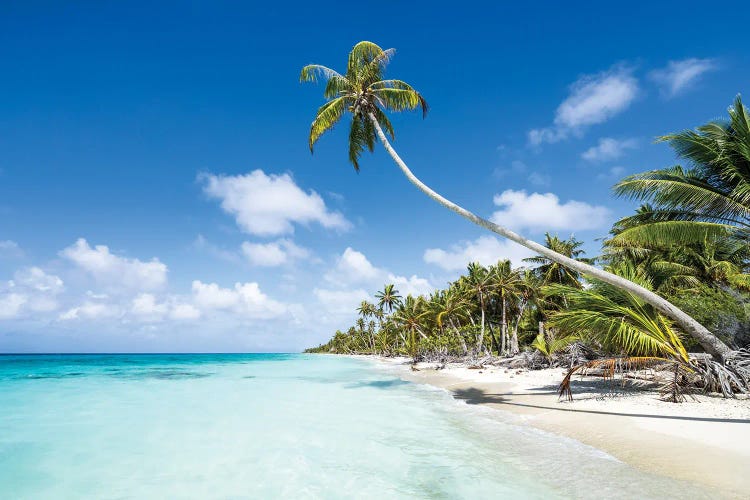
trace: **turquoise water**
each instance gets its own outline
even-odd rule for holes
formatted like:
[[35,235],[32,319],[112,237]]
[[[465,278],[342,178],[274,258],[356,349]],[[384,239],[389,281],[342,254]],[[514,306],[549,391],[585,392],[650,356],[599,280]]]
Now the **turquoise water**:
[[512,416],[454,401],[446,392],[402,381],[386,368],[366,360],[327,356],[257,354],[253,355],[0,355],[0,498],[465,498],[697,498],[701,494],[689,485],[641,473],[594,449],[520,425]]

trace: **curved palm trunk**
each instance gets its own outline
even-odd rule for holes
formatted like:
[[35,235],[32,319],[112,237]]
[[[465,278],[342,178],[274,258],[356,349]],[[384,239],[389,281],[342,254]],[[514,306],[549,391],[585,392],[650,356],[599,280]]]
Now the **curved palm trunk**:
[[367,114],[374,126],[381,143],[407,178],[418,188],[429,197],[445,207],[480,226],[515,242],[569,268],[627,291],[643,300],[676,322],[686,333],[692,337],[712,356],[723,362],[731,358],[734,352],[721,340],[683,311],[655,293],[619,276],[558,253],[540,244],[525,238],[508,229],[476,215],[460,206],[441,196],[419,180],[410,170],[390,144],[374,114]]

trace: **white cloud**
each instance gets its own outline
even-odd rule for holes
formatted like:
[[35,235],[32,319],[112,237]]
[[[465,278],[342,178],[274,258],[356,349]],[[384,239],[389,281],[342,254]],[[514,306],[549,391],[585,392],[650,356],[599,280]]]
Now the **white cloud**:
[[619,166],[613,166],[605,172],[598,175],[597,178],[601,180],[611,180],[620,179],[626,171],[625,167]]
[[45,273],[40,267],[30,267],[15,271],[14,279],[0,284],[0,319],[10,319],[25,316],[29,313],[40,313],[53,311],[58,308],[56,297],[64,288],[63,281],[57,276]]
[[229,176],[203,175],[199,178],[204,184],[204,191],[209,197],[219,199],[223,210],[234,216],[239,227],[245,232],[261,236],[272,236],[293,233],[295,224],[303,224],[318,223],[328,229],[347,230],[351,225],[341,213],[329,210],[320,195],[314,191],[306,192],[299,187],[289,174],[267,175],[260,169],[245,175]]
[[597,145],[586,150],[581,156],[585,160],[593,162],[600,162],[613,160],[622,157],[626,150],[635,148],[638,142],[633,139],[628,139],[620,140],[612,138],[600,138]]
[[166,303],[158,303],[156,298],[153,294],[147,293],[142,293],[135,297],[132,302],[131,313],[137,317],[147,321],[161,321],[168,312],[169,308]]
[[355,250],[348,246],[340,257],[337,258],[334,268],[325,275],[325,279],[330,282],[337,284],[368,283],[378,280],[380,276],[384,275],[385,271],[376,268],[367,258],[364,254]]
[[227,250],[208,241],[203,235],[199,234],[193,242],[192,247],[198,250],[203,251],[219,259],[236,264],[240,263],[242,260],[238,253],[233,251]]
[[532,172],[528,177],[528,181],[533,185],[540,187],[548,187],[551,183],[551,176],[537,172]]
[[280,239],[273,242],[265,243],[258,243],[244,242],[242,245],[242,252],[251,264],[266,267],[272,267],[290,263],[295,260],[304,259],[308,258],[310,254],[309,250],[298,246],[292,241],[288,239]]
[[9,319],[14,318],[20,314],[22,308],[28,300],[25,295],[17,293],[6,293],[0,295],[0,319]]
[[170,317],[175,320],[193,320],[197,319],[201,317],[201,311],[192,305],[190,304],[176,304],[170,313]]
[[648,76],[659,85],[662,95],[668,98],[673,97],[688,89],[697,82],[701,75],[713,70],[717,69],[718,65],[714,59],[708,59],[689,58],[684,60],[674,61],[669,61],[666,67],[652,71]]
[[155,258],[147,262],[118,256],[110,252],[108,247],[104,245],[98,245],[92,248],[84,238],[79,238],[76,243],[61,251],[60,255],[72,261],[79,267],[89,273],[98,281],[104,284],[118,287],[147,290],[160,288],[167,283],[167,266]]
[[340,314],[351,315],[359,305],[362,300],[371,300],[372,298],[368,292],[361,288],[342,290],[335,290],[315,288],[313,294],[319,302],[323,308],[330,312]]
[[532,256],[535,253],[509,240],[500,241],[496,238],[491,236],[482,236],[473,241],[464,241],[454,245],[448,250],[434,248],[426,250],[423,257],[425,262],[436,265],[447,271],[453,271],[464,270],[470,262],[477,262],[486,266],[496,264],[499,260],[508,259],[516,266],[522,265],[522,259]]
[[632,69],[622,66],[617,66],[609,70],[598,74],[583,76],[570,87],[570,94],[557,108],[553,126],[545,128],[531,130],[528,135],[529,141],[532,145],[538,145],[545,142],[552,143],[566,139],[571,134],[579,133],[587,127],[605,122],[628,108],[638,94],[638,82],[632,75]]
[[29,267],[16,272],[14,276],[14,282],[19,285],[23,286],[35,291],[53,294],[56,294],[62,291],[64,287],[63,281],[58,276],[45,273],[40,267]]
[[259,286],[256,282],[242,283],[235,283],[234,288],[223,288],[215,283],[205,283],[198,280],[192,282],[193,299],[196,306],[202,310],[228,310],[249,318],[266,319],[279,316],[287,310],[286,305],[270,298],[261,291]]
[[399,276],[389,274],[387,281],[388,283],[392,283],[402,296],[406,296],[410,294],[414,296],[426,295],[432,292],[436,288],[426,279],[413,275],[409,277]]
[[610,214],[609,210],[603,206],[595,206],[583,202],[572,200],[562,203],[554,193],[536,193],[528,194],[524,191],[507,190],[493,198],[494,204],[502,208],[492,214],[491,220],[501,225],[518,229],[545,230],[582,230],[599,228],[606,224]]
[[0,242],[0,256],[3,257],[15,258],[19,258],[24,256],[24,252],[17,243],[11,240],[4,240]]
[[101,302],[87,301],[86,300],[82,305],[70,309],[60,315],[59,319],[63,321],[85,319],[95,319],[112,318],[122,315],[120,310],[116,305]]
[[403,296],[408,294],[417,295],[426,294],[434,290],[434,286],[426,279],[413,275],[409,277],[396,275],[386,269],[374,266],[363,253],[348,247],[337,257],[334,266],[324,276],[325,280],[331,284],[333,288],[314,288],[313,293],[323,308],[329,312],[344,315],[351,315],[362,300],[374,300],[374,292],[382,288],[384,284],[393,283]]

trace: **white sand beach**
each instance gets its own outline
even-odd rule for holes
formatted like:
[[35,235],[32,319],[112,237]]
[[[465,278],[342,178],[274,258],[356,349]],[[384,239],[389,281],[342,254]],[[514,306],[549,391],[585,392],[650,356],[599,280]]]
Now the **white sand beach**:
[[399,376],[405,379],[446,389],[468,404],[479,404],[520,415],[529,425],[572,438],[607,452],[618,459],[645,470],[677,479],[697,482],[710,488],[721,498],[746,498],[750,489],[750,400],[732,400],[703,396],[678,404],[660,401],[656,390],[643,388],[643,383],[629,381],[624,387],[619,381],[604,381],[598,378],[576,376],[573,385],[574,401],[558,400],[557,388],[565,373],[564,369],[548,369],[533,371],[514,370],[490,366],[473,370],[457,363],[438,370],[436,364],[421,363],[416,366],[419,371],[412,371],[406,358],[376,358],[381,362],[394,366]]

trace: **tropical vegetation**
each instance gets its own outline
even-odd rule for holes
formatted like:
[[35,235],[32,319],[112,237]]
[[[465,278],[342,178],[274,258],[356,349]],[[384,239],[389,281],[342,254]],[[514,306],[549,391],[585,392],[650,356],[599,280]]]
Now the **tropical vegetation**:
[[[466,273],[442,289],[425,296],[401,296],[391,283],[376,295],[379,303],[362,302],[357,323],[312,352],[403,354],[415,358],[494,355],[522,359],[527,366],[550,364],[563,357],[572,369],[608,361],[609,367],[669,364],[681,380],[729,395],[750,391],[749,323],[747,314],[750,271],[750,116],[739,96],[729,110],[729,121],[715,121],[698,128],[658,138],[671,146],[685,164],[629,176],[615,185],[615,194],[643,202],[634,214],[615,223],[599,257],[584,259],[580,240],[547,234],[544,246],[477,216],[436,193],[414,176],[389,142],[395,135],[385,111],[428,110],[423,96],[407,83],[383,77],[386,66],[394,52],[362,41],[352,49],[344,75],[318,64],[303,67],[301,81],[325,81],[325,104],[320,107],[310,129],[309,143],[311,152],[318,138],[337,123],[347,113],[351,114],[348,157],[357,170],[364,149],[373,150],[377,137],[408,179],[432,199],[471,221],[539,253],[518,267],[501,258],[491,266],[469,263]],[[689,351],[705,351],[703,356],[689,355]],[[670,397],[679,399],[674,389]]]

